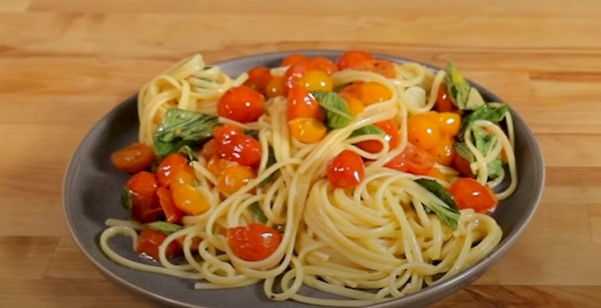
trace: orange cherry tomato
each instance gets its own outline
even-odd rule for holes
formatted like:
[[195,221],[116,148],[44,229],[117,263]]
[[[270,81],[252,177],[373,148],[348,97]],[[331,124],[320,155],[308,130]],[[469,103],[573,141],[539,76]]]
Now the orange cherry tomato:
[[331,60],[327,58],[321,56],[317,56],[309,60],[309,61],[315,68],[324,72],[329,75],[331,75],[338,70],[338,69],[335,63]]
[[447,88],[446,84],[442,83],[441,82],[437,95],[437,99],[434,107],[436,111],[441,112],[453,112],[458,110],[457,106],[453,103],[449,94]]
[[428,114],[418,114],[409,117],[407,122],[408,128],[408,140],[416,146],[425,150],[430,150],[440,143],[441,137],[440,129],[438,121]]
[[332,80],[328,74],[320,70],[315,69],[307,72],[298,80],[298,85],[304,87],[308,91],[332,91],[333,87],[333,83]]
[[248,182],[255,178],[256,176],[253,170],[247,167],[241,165],[235,164],[231,164],[226,166],[225,166],[219,175],[216,187],[222,193],[226,195],[230,195],[238,191],[241,187],[245,186]]
[[407,146],[403,152],[394,158],[385,165],[386,167],[397,170],[403,172],[411,173],[417,175],[427,175],[433,168],[435,163],[435,159],[432,155],[425,151],[415,146],[408,142]]
[[151,165],[155,158],[152,148],[145,144],[136,142],[111,154],[111,161],[114,167],[124,172],[133,173],[147,169]]
[[228,244],[233,253],[239,258],[248,261],[259,261],[268,258],[278,247],[282,240],[282,234],[270,227],[259,223],[252,223],[247,226],[231,228],[227,229]]
[[[385,132],[384,138],[389,144],[391,150],[395,148],[399,145],[401,141],[401,137],[399,132],[399,128],[393,120],[388,120],[379,122],[373,124],[380,129]],[[368,141],[363,141],[356,144],[357,146],[365,151],[372,153],[378,153],[383,150],[383,146],[380,142],[373,140],[366,140]]]
[[164,213],[166,219],[169,223],[173,223],[178,224],[183,216],[184,216],[184,212],[183,212],[177,208],[173,200],[172,193],[168,188],[162,187],[158,187],[157,193],[161,207]]
[[454,155],[455,157],[454,140],[449,136],[441,138],[439,143],[437,144],[431,149],[428,152],[433,155],[437,163],[447,166],[450,166],[453,161]]
[[451,137],[455,137],[458,133],[460,129],[461,125],[461,118],[459,114],[454,112],[441,112],[437,113],[435,112],[431,112],[437,119],[439,123],[441,134],[446,135]]
[[[155,230],[149,227],[145,227],[138,236],[138,240],[136,250],[137,253],[145,257],[150,258],[155,261],[159,261],[159,247],[167,237],[167,235],[161,231]],[[165,255],[169,258],[181,254],[182,250],[176,241],[169,243],[166,249]]]
[[345,100],[349,109],[350,114],[354,116],[358,115],[364,111],[365,107],[364,103],[360,100],[352,96],[348,95],[341,95]]
[[[206,196],[193,185],[182,181],[172,181],[168,187],[171,191],[174,205],[180,210],[189,215],[197,215],[201,214],[210,208],[210,203]],[[180,178],[186,178],[186,175],[181,175]],[[179,173],[187,173],[184,169]]]
[[265,89],[265,94],[267,98],[271,98],[284,95],[283,86],[283,78],[280,76],[273,76],[269,81]]
[[125,189],[128,190],[131,200],[131,214],[136,221],[143,223],[153,222],[158,220],[163,216],[163,211],[160,206],[159,199],[156,193],[159,186],[156,177],[152,172],[142,171],[135,174],[129,179],[125,185]]
[[288,122],[291,135],[299,141],[307,144],[314,143],[323,139],[327,132],[327,128],[324,123],[315,119],[311,118],[297,118]]
[[217,143],[214,138],[206,142],[201,149],[200,153],[199,154],[208,161],[209,160],[216,155],[217,151]]
[[244,123],[256,121],[264,112],[264,100],[262,95],[252,88],[245,85],[241,85],[230,89],[221,96],[217,104],[218,115],[239,122]]
[[218,176],[225,168],[226,167],[233,164],[238,164],[235,162],[224,159],[221,159],[216,156],[215,156],[209,160],[207,164],[207,168],[213,175]]
[[473,177],[475,176],[472,171],[470,166],[471,164],[469,161],[457,153],[456,153],[453,158],[452,167],[453,167],[459,171],[459,173],[465,177]]
[[240,133],[232,134],[227,138],[215,138],[218,144],[217,149],[217,156],[220,158],[236,162],[244,166],[255,168],[259,166],[261,158],[262,152],[261,146],[258,140],[257,140],[251,136]]
[[319,104],[311,94],[303,87],[299,86],[295,86],[289,91],[287,99],[287,118],[289,121],[298,118],[313,118],[319,121],[323,121],[325,119],[325,115],[323,110]]
[[293,53],[284,58],[280,64],[281,67],[294,65],[295,64],[301,63],[305,63],[309,61],[308,57],[304,55],[296,53]]
[[352,84],[345,87],[340,91],[340,95],[344,97],[349,96],[354,97],[358,99],[366,105],[370,105],[391,99],[392,95],[391,91],[385,86],[379,83],[375,82],[356,82]]
[[188,159],[184,155],[177,153],[172,153],[167,156],[162,160],[158,166],[156,171],[158,182],[161,186],[165,187],[168,186],[178,172],[188,166]]
[[439,179],[443,181],[445,181],[447,180],[445,175],[439,170],[436,168],[432,168],[426,175],[434,178]]
[[396,70],[392,61],[372,59],[374,60],[368,60],[357,63],[356,65],[351,67],[351,69],[362,71],[367,71],[376,73],[388,78],[396,78]]
[[351,50],[347,51],[340,56],[337,62],[338,69],[341,70],[350,69],[354,67],[363,61],[372,60],[374,59],[373,55],[365,51],[357,50]]
[[354,152],[349,150],[345,150],[340,153],[331,161],[329,163],[327,167],[327,178],[333,187],[338,188],[351,188],[357,186],[362,181],[365,176],[364,164],[361,156]]
[[268,83],[271,79],[271,75],[270,70],[266,67],[260,66],[252,68],[248,72],[248,78],[245,82],[244,85],[248,86],[252,88],[260,93],[265,93],[265,89]]
[[473,178],[459,178],[451,184],[450,191],[459,208],[464,209],[470,208],[477,212],[482,213],[492,210],[497,206],[498,200],[490,188],[481,184]]

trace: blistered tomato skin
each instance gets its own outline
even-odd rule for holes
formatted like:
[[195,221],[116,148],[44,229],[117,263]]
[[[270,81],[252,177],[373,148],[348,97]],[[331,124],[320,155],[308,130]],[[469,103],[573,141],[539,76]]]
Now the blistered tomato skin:
[[239,258],[248,261],[259,261],[268,258],[278,247],[282,240],[282,234],[270,227],[259,223],[252,223],[247,226],[230,228],[227,229],[228,244],[233,253]]
[[355,152],[348,150],[344,150],[335,157],[327,166],[327,177],[332,186],[336,188],[352,188],[360,184],[365,176],[364,164],[362,158]]
[[451,184],[450,191],[459,208],[462,209],[466,209],[470,208],[477,212],[482,213],[490,211],[496,207],[498,203],[498,200],[490,188],[481,184],[473,178],[460,178]]
[[261,93],[246,85],[242,85],[231,89],[230,89],[223,94],[218,101],[217,110],[219,116],[243,123],[254,122],[264,113],[264,99]]

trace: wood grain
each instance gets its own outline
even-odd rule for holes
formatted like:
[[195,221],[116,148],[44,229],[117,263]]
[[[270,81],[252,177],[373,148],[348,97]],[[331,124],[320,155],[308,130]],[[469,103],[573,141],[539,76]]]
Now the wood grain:
[[518,111],[534,132],[543,151],[547,168],[545,193],[539,210],[520,241],[476,283],[433,307],[596,307],[601,301],[601,193],[601,77],[600,2],[595,0],[506,1],[494,2],[463,0],[454,1],[332,0],[279,1],[135,0],[2,0],[0,6],[0,133],[3,138],[0,181],[0,307],[144,307],[148,305],[101,276],[72,241],[63,216],[61,189],[65,169],[74,150],[94,123],[163,68],[192,53],[201,52],[211,62],[255,53],[297,49],[338,49],[361,48],[410,58],[439,66],[452,59],[470,78],[491,89]]

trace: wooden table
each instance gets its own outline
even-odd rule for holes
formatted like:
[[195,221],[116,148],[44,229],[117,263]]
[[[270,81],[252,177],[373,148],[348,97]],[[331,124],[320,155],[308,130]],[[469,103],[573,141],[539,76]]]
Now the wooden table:
[[209,62],[255,53],[302,48],[360,48],[407,57],[440,66],[452,58],[468,76],[493,90],[516,108],[536,134],[546,159],[547,181],[542,204],[530,227],[508,255],[473,285],[436,306],[460,305],[477,307],[508,306],[592,306],[601,301],[601,111],[601,2],[594,0],[570,1],[553,0],[545,1],[506,0],[490,4],[474,1],[406,1],[384,0],[354,1],[332,0],[276,1],[114,0],[0,0],[0,130],[2,153],[0,168],[0,307],[61,307],[65,306],[140,307],[144,304],[101,276],[73,243],[62,214],[61,187],[66,165],[79,142],[96,121],[158,72],[191,53],[202,52]]

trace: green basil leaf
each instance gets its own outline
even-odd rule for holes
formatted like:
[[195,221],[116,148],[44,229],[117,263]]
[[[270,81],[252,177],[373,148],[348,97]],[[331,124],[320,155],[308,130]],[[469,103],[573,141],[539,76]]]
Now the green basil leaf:
[[[272,146],[268,146],[268,157],[266,167],[266,169],[270,167],[277,162],[275,155],[274,150]],[[271,174],[258,184],[259,189],[264,187],[270,183],[276,178],[279,173],[279,170]]]
[[190,146],[186,145],[184,146],[182,146],[178,151],[178,153],[184,154],[188,159],[190,161],[197,161],[198,159],[197,154]]
[[460,216],[460,212],[444,206],[435,204],[434,205],[430,204],[431,205],[425,205],[436,214],[444,224],[448,226],[452,230],[456,230]]
[[476,121],[480,120],[484,120],[489,121],[493,123],[499,123],[504,119],[506,115],[509,110],[508,105],[504,104],[498,107],[492,107],[488,104],[486,104],[481,106],[466,116],[462,120],[462,125],[458,137],[461,141],[464,137],[465,131],[469,125]]
[[312,91],[310,95],[313,95],[320,105],[325,110],[327,121],[327,127],[330,129],[343,128],[350,124],[354,118],[350,113],[347,102],[339,95],[337,93],[328,91]]
[[156,156],[163,157],[178,150],[184,146],[203,141],[212,137],[214,127],[218,125],[218,118],[215,116],[174,108],[170,108],[166,113],[159,127],[153,137],[154,149]]
[[155,230],[160,231],[168,235],[169,235],[178,231],[182,229],[183,227],[179,225],[166,222],[162,221],[157,221],[146,225],[150,228]]
[[268,220],[268,219],[265,214],[260,207],[259,203],[257,202],[253,202],[249,207],[250,210],[255,214],[255,218],[260,222],[263,224],[266,224]]
[[448,61],[446,68],[445,82],[447,86],[447,90],[450,96],[451,100],[458,108],[462,110],[466,109],[467,104],[471,86],[459,71],[454,63]]
[[131,191],[126,187],[125,186],[121,195],[121,203],[126,212],[130,220],[135,220],[132,210],[133,206],[132,196],[131,195]]
[[386,133],[375,125],[367,125],[355,130],[351,133],[350,138],[359,137],[359,136],[368,135],[383,135]]
[[505,172],[504,167],[503,169],[503,164],[500,158],[496,158],[487,164],[488,174],[489,178],[494,179],[500,176],[503,176]]
[[436,196],[442,201],[450,208],[454,210],[458,211],[458,207],[453,198],[451,194],[439,183],[435,180],[429,179],[419,179],[415,181],[421,186]]
[[458,154],[465,159],[470,162],[474,162],[475,158],[473,154],[464,142],[456,142],[455,145],[455,149],[457,154]]

